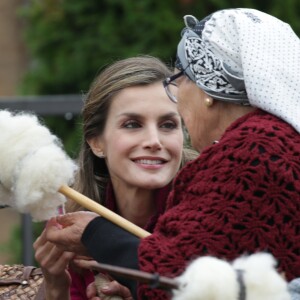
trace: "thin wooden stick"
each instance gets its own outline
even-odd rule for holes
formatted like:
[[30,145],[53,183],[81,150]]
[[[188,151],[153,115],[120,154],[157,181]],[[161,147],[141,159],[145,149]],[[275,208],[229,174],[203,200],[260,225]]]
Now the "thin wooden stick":
[[148,284],[154,288],[173,289],[178,289],[178,282],[174,279],[167,277],[157,275],[159,274],[154,274],[141,271],[132,269],[105,264],[99,263],[95,261],[77,260],[75,264],[82,268],[91,269],[100,272],[106,272],[112,275],[122,276],[123,277],[139,281],[139,282]]
[[64,185],[60,187],[59,192],[89,210],[99,214],[100,215],[115,224],[131,233],[140,238],[144,238],[150,235],[150,233],[122,217],[96,202],[76,191],[68,186]]

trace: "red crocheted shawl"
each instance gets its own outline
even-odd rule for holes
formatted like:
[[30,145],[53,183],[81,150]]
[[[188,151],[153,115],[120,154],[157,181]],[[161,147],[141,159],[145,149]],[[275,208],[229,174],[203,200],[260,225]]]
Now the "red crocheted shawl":
[[[168,211],[160,218],[153,234],[142,241],[139,250],[140,269],[144,271],[174,277],[180,274],[191,260],[200,255],[212,255],[219,258],[231,260],[241,255],[258,251],[267,251],[273,254],[278,261],[280,270],[284,271],[288,280],[300,275],[300,136],[292,127],[275,117],[260,110],[257,110],[239,119],[230,126],[218,144],[209,147],[194,161],[188,164],[178,175],[174,183],[174,188],[168,199]],[[170,294],[141,285],[139,291],[139,299],[169,299]]]

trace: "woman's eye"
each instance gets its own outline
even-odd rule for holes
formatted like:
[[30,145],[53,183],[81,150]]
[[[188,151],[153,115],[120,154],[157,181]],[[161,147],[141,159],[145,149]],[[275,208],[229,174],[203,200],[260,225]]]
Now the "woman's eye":
[[139,123],[136,121],[128,121],[124,123],[123,127],[126,128],[137,128],[141,127]]
[[177,125],[178,124],[172,121],[166,121],[168,122],[164,122],[161,126],[163,128],[170,129],[174,129],[178,127]]

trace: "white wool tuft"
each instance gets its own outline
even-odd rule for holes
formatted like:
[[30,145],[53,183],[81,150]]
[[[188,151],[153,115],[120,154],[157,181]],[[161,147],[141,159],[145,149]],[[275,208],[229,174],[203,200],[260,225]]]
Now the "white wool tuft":
[[56,208],[60,205],[64,203],[64,197],[56,193],[62,184],[70,185],[70,179],[73,175],[73,169],[70,161],[65,154],[57,145],[53,144],[51,145],[42,147],[24,158],[16,167],[14,177],[14,186],[16,199],[20,199],[16,202],[16,207],[22,212],[31,213],[34,219],[47,219],[51,216],[56,215]]
[[239,288],[236,278],[236,274],[231,265],[227,262],[213,257],[208,256],[206,257],[200,257],[191,263],[183,274],[177,278],[179,285],[179,289],[174,291],[173,300],[237,300],[236,296]]
[[287,287],[287,283],[281,275],[279,275],[275,268],[276,262],[274,258],[270,254],[262,253],[258,253],[249,256],[245,256],[237,259],[231,265],[225,261],[211,257],[202,257],[197,259],[190,264],[182,275],[177,278],[179,284],[179,288],[173,291],[173,296],[172,300],[238,300],[240,288],[237,278],[236,270],[243,270],[243,276],[246,289],[246,300],[291,300]]
[[265,253],[258,253],[247,257],[243,257],[236,259],[233,263],[233,267],[236,269],[240,269],[245,270],[244,275],[244,279],[246,287],[247,299],[252,300],[291,300],[288,290],[287,283],[284,279],[276,270],[276,261],[272,255]]
[[37,221],[46,220],[58,214],[57,207],[64,204],[67,199],[58,192],[59,186],[71,184],[73,180],[76,165],[65,153],[58,138],[49,131],[45,126],[41,125],[35,115],[22,113],[14,115],[7,111],[0,111],[0,165],[1,169],[0,180],[1,184],[0,193],[0,203],[7,204],[23,213],[30,213],[33,219]]

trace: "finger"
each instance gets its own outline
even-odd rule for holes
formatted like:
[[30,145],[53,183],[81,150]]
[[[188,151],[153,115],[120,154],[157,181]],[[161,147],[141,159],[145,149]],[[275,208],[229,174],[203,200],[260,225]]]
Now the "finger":
[[74,253],[70,252],[63,252],[59,251],[56,247],[53,247],[51,252],[47,255],[41,260],[40,264],[43,270],[49,274],[54,275],[59,275],[64,272],[68,267],[70,263],[70,262],[74,256]]
[[70,236],[68,234],[69,229],[68,228],[68,227],[63,229],[59,228],[56,223],[52,222],[48,222],[46,227],[45,236],[46,234],[46,239],[54,243],[62,245],[63,245],[69,242],[66,237]]
[[70,213],[65,215],[60,215],[56,217],[56,223],[52,222],[48,222],[46,230],[46,235],[47,239],[53,242],[62,246],[67,245],[72,246],[74,242],[77,243],[80,239],[84,228],[82,225],[82,220],[74,218],[74,213]]
[[80,255],[76,255],[75,258],[75,260],[83,260],[90,261],[94,261],[94,259],[92,257],[88,256]]
[[[74,260],[74,263],[79,267],[85,269],[90,269],[97,270],[97,268],[94,267],[99,266],[98,262],[94,261],[96,260],[92,260],[78,259],[77,256]],[[98,272],[99,271],[100,271],[103,270],[98,267]]]
[[59,228],[57,229],[61,229],[62,228],[61,224],[58,223],[57,218],[58,217],[54,217],[49,220],[48,221],[46,224],[46,228],[49,226],[53,226]]
[[60,224],[59,226],[54,216],[54,218],[52,218],[46,223],[46,227],[45,228],[40,235],[36,240],[33,245],[34,249],[35,249],[46,243],[48,241],[47,236],[47,231],[46,233],[48,227],[55,227],[59,229],[62,228]]
[[[48,265],[47,271],[51,274],[54,275],[59,275],[63,272],[68,268],[70,262],[74,256],[74,254],[70,252],[63,252],[55,261],[49,264]],[[53,255],[53,259],[54,257],[56,255]]]
[[42,245],[46,243],[47,240],[46,237],[45,229],[44,229],[41,234],[35,241],[33,244],[33,247],[35,250]]
[[68,264],[69,262],[75,255],[74,253],[60,250],[58,247],[54,246],[52,249],[50,255],[48,256],[52,258],[51,259],[50,263],[54,264],[57,263],[62,262],[60,263]]
[[86,289],[86,295],[88,299],[92,298],[97,296],[97,291],[96,287],[95,282],[93,282],[89,284]]
[[49,242],[46,243],[46,244],[39,248],[37,250],[35,255],[38,261],[42,268],[48,268],[57,263],[58,259],[60,259],[60,257],[63,257],[63,251],[59,249],[53,244]]
[[126,287],[122,285],[116,281],[113,281],[108,283],[107,284],[103,289],[102,287],[101,292],[106,295],[111,295],[109,296],[117,295],[123,298],[124,299],[129,300],[133,299],[131,295],[130,290]]
[[44,259],[51,253],[52,249],[54,246],[55,245],[49,242],[44,242],[46,243],[39,243],[39,245],[36,245],[35,250],[35,259],[41,264]]
[[60,215],[56,217],[56,221],[61,225],[64,227],[70,226],[74,224],[81,223],[85,225],[85,226],[93,219],[99,215],[93,212],[84,211],[80,211],[78,212],[68,213],[64,215]]
[[64,228],[72,225],[73,223],[74,225],[75,218],[74,220],[74,215],[71,213],[67,213],[63,215],[58,215],[56,218],[56,220],[58,223],[59,224]]

